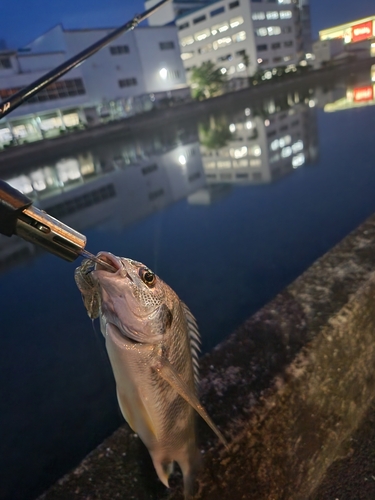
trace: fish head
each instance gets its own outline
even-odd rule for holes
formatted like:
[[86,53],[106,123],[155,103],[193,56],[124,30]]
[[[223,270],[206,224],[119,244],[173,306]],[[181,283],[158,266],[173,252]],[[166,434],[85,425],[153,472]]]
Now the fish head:
[[108,252],[101,252],[96,256],[112,266],[113,272],[109,271],[106,267],[96,264],[95,269],[91,274],[93,279],[97,284],[101,298],[101,312],[106,322],[116,326],[122,335],[134,342],[153,344],[159,343],[172,322],[172,318],[173,294],[172,290],[146,266],[134,260],[115,256]]

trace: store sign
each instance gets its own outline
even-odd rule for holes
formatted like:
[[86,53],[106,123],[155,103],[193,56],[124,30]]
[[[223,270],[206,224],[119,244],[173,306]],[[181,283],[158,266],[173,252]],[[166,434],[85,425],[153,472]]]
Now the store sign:
[[367,22],[352,26],[352,42],[357,42],[363,40],[365,40],[372,37],[373,29],[373,21],[369,21]]
[[358,88],[353,89],[353,98],[354,102],[361,102],[372,101],[374,98],[374,91],[373,86],[368,86],[364,87]]

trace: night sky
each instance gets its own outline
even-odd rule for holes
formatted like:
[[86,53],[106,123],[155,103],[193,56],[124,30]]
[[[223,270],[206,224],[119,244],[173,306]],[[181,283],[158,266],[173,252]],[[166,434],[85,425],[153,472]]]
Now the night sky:
[[[10,1],[0,0],[0,39],[5,39],[9,48],[15,48],[22,47],[47,30],[60,22],[68,28],[107,27],[118,26],[144,10],[143,0],[52,0],[16,0]],[[375,14],[375,7],[374,0],[310,0],[312,15],[312,25],[314,37],[317,37],[318,30],[348,21]]]

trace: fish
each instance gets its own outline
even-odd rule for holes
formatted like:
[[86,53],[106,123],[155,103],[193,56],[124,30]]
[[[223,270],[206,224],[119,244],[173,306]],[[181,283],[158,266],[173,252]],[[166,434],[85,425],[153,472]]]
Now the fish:
[[196,320],[188,308],[170,287],[145,265],[129,258],[118,257],[108,252],[99,252],[96,257],[113,267],[113,272],[98,263],[94,264],[87,259],[75,270],[75,281],[81,293],[88,316],[92,319],[99,318],[101,331],[105,339],[106,348],[116,383],[117,398],[122,414],[131,428],[141,439],[148,449],[158,477],[165,486],[169,487],[168,480],[174,469],[174,462],[178,463],[183,475],[185,500],[191,498],[194,491],[194,481],[201,464],[201,455],[198,448],[195,421],[196,412],[202,417],[215,433],[223,444],[227,446],[225,438],[208,415],[198,398],[199,372],[198,359],[200,348],[200,337]]

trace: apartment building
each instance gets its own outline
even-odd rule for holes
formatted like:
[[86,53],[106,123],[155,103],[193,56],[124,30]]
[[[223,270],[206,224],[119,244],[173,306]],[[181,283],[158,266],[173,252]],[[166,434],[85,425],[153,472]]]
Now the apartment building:
[[297,64],[303,56],[303,50],[302,29],[300,25],[300,12],[298,6],[290,0],[283,0],[279,3],[262,1],[226,0],[220,0],[194,11],[183,15],[176,19],[176,24],[179,30],[181,54],[187,73],[194,67],[200,66],[204,62],[210,60],[220,67],[222,72],[230,78],[253,75],[258,68],[265,69]]

